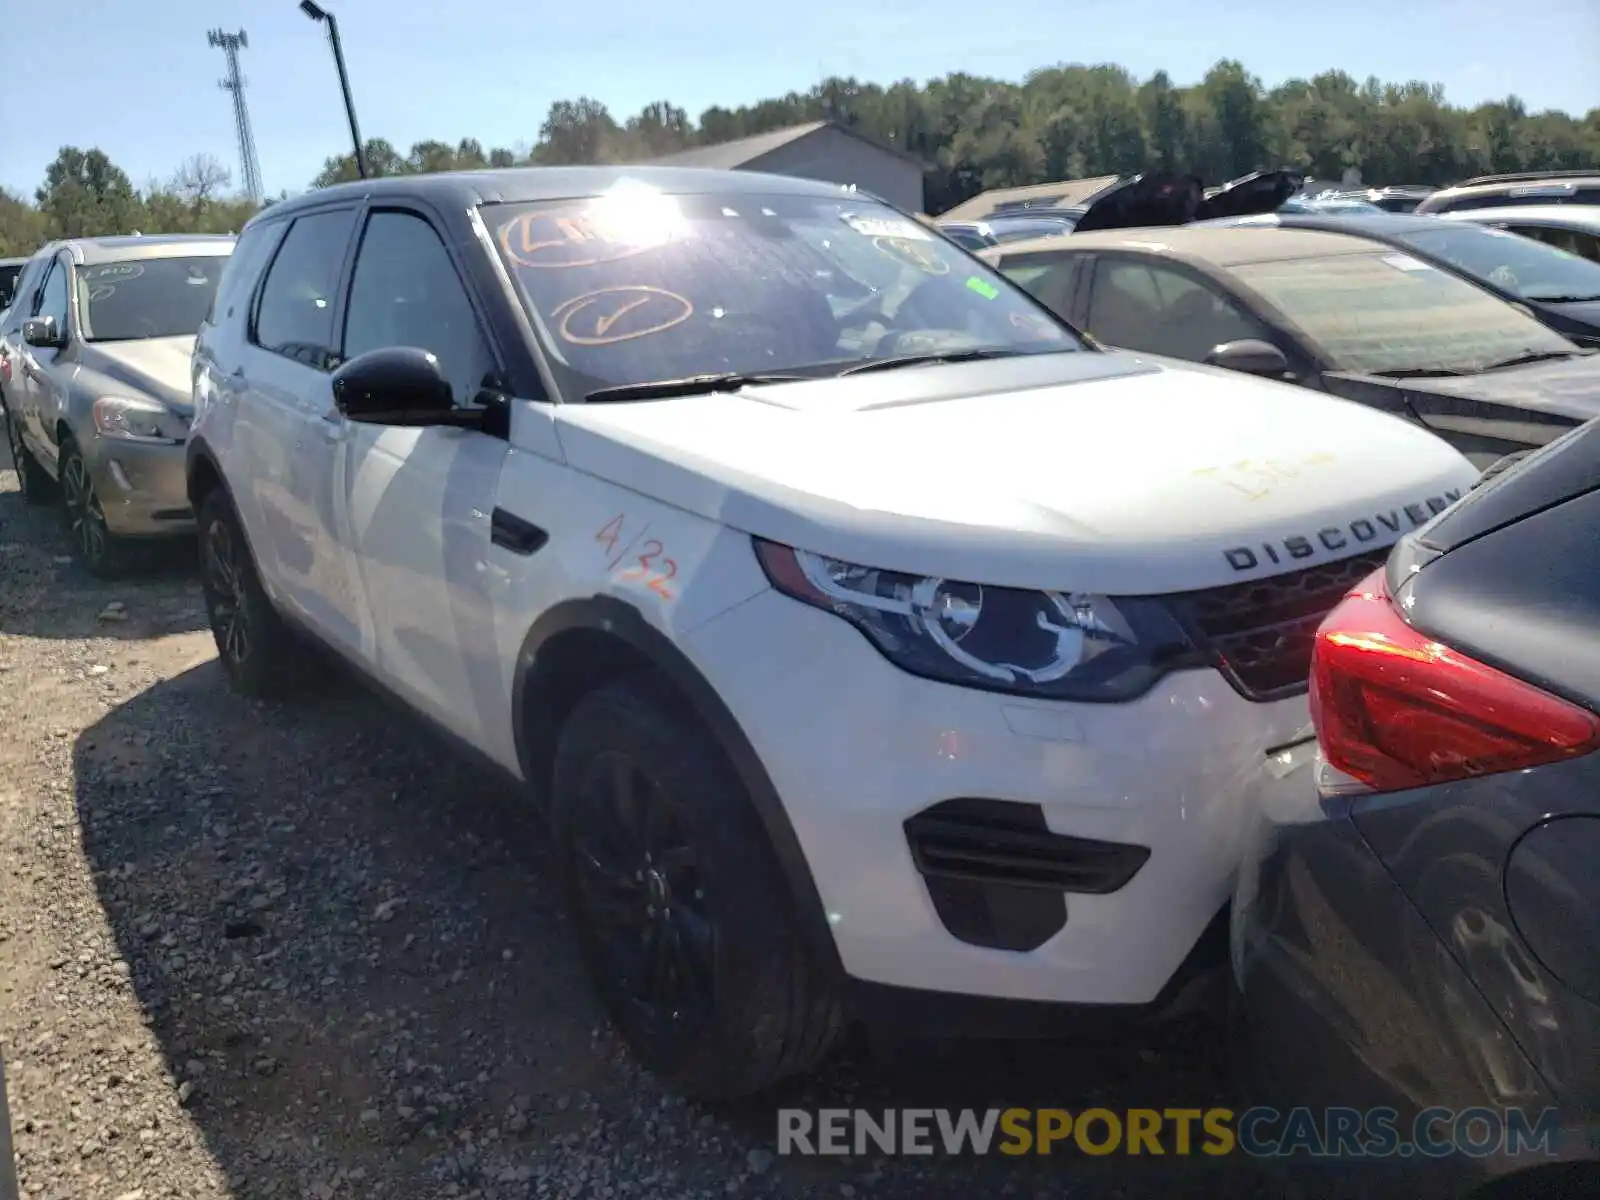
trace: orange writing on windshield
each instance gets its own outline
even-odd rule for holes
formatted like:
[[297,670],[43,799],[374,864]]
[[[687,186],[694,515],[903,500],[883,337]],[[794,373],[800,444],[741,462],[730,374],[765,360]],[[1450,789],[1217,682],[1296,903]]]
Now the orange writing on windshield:
[[581,346],[607,346],[647,336],[672,328],[688,319],[694,311],[689,299],[667,290],[643,285],[628,285],[591,292],[567,300],[552,311],[557,333],[564,341]]
[[927,274],[938,276],[949,274],[951,268],[948,262],[942,258],[932,246],[911,239],[895,237],[874,237],[871,243],[881,252]]
[[608,239],[585,215],[536,211],[518,216],[501,227],[498,237],[502,248],[510,259],[519,266],[531,268],[570,268],[597,265],[626,258],[650,248],[649,244],[629,244]]

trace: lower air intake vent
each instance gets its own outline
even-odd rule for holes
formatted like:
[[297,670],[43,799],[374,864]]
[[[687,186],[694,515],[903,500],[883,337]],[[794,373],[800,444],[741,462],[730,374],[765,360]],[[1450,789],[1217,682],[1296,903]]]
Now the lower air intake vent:
[[1061,930],[1067,921],[1065,893],[1105,894],[1123,887],[1149,858],[1148,848],[1064,836],[1050,832],[1039,805],[979,799],[958,799],[940,803],[906,820],[905,828],[914,863],[923,876],[938,915],[952,936],[974,945],[1018,951],[1034,950]]

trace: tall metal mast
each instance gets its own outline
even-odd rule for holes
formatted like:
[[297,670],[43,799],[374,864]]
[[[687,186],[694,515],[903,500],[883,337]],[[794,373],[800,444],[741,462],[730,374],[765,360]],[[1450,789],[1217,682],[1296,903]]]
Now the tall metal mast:
[[257,205],[265,199],[262,179],[245,96],[246,81],[240,68],[239,51],[249,46],[246,32],[242,29],[235,33],[227,33],[219,28],[208,32],[208,44],[223,49],[228,62],[228,76],[217,85],[232,95],[241,169],[243,192]]

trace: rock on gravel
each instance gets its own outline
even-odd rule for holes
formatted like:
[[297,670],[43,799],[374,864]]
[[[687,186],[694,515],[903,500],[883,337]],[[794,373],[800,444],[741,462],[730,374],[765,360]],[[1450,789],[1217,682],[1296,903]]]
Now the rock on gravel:
[[0,474],[0,961],[0,1018],[22,1187],[29,1200],[203,1200],[208,1197],[553,1200],[833,1196],[968,1200],[972,1195],[1114,1197],[1250,1193],[1253,1184],[1228,1164],[1135,1164],[1102,1160],[825,1162],[775,1157],[776,1107],[1202,1103],[1216,1091],[1214,1040],[1182,1032],[1165,1035],[1158,1063],[1141,1060],[1132,1044],[959,1047],[874,1065],[848,1057],[769,1100],[710,1109],[674,1100],[632,1066],[596,1010],[543,866],[540,829],[513,788],[464,766],[355,686],[336,680],[300,704],[259,707],[230,694],[216,665],[186,553],[129,581],[98,583],[73,566],[55,514],[22,504],[9,471]]

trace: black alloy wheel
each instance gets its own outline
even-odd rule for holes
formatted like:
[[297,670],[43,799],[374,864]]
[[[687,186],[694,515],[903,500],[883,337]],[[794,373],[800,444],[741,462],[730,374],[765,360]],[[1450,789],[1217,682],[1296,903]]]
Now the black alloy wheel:
[[198,509],[200,575],[210,626],[221,663],[235,691],[259,699],[283,697],[313,676],[319,659],[279,614],[261,584],[251,549],[228,493],[217,486],[200,498]]
[[37,505],[45,503],[54,497],[53,482],[24,444],[19,420],[0,404],[0,416],[4,419],[7,430],[7,437],[12,465],[18,479],[19,492],[26,503]]
[[213,519],[204,531],[202,543],[202,582],[210,620],[219,652],[230,670],[244,668],[254,647],[247,606],[244,602],[244,588],[240,574],[238,553],[230,524],[219,516]]
[[85,460],[75,443],[67,442],[62,447],[60,472],[62,493],[70,535],[80,558],[92,573],[104,576],[113,574],[120,564],[118,539],[109,531],[101,502],[95,493]]
[[19,490],[25,499],[29,499],[29,473],[26,460],[31,457],[22,441],[20,428],[17,420],[8,411],[3,413],[7,431],[7,437],[11,462],[19,481]]
[[559,723],[549,796],[564,892],[586,966],[615,1025],[644,1066],[675,1092],[703,1100],[745,1098],[815,1066],[837,1045],[847,1026],[837,976],[806,944],[761,820],[726,751],[664,675],[644,670],[603,682],[583,694]]
[[571,808],[570,843],[573,900],[580,920],[592,936],[593,952],[602,962],[602,976],[612,981],[619,1024],[639,1041],[663,1047],[693,1036],[711,1022],[715,1011],[717,929],[708,907],[697,861],[668,790],[623,752],[614,750],[590,759],[579,786],[582,802]]

